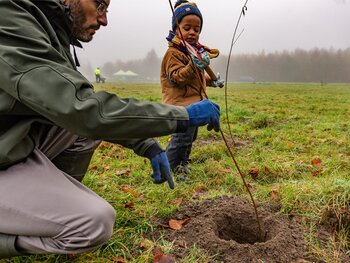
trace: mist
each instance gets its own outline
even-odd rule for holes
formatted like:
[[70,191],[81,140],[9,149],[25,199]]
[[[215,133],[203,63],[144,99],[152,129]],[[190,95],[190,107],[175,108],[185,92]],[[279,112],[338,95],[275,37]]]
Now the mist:
[[[263,52],[269,53],[287,51],[292,51],[296,49],[311,50],[315,48],[324,49],[347,49],[350,45],[350,5],[348,1],[344,0],[250,0],[247,5],[248,9],[239,26],[238,32],[244,31],[233,48],[233,54],[257,54]],[[103,65],[108,62],[135,60],[145,58],[150,50],[154,50],[157,56],[162,57],[167,48],[167,42],[165,38],[171,26],[172,13],[167,0],[156,0],[146,1],[142,0],[126,1],[119,1],[111,0],[108,16],[109,23],[107,27],[101,27],[90,43],[84,43],[84,48],[77,51],[81,64],[87,64],[93,68]],[[223,56],[228,54],[234,29],[242,7],[245,1],[221,0],[197,0],[196,2],[203,16],[203,28],[200,38],[200,42],[212,48],[218,48]]]

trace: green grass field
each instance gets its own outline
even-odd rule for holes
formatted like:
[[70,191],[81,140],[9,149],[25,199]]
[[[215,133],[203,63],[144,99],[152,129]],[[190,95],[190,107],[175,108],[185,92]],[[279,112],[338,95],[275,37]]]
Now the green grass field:
[[[305,238],[312,256],[322,262],[340,262],[341,254],[350,254],[350,102],[350,84],[260,84],[230,84],[227,93],[228,114],[234,142],[240,147],[233,147],[234,155],[252,190],[254,198],[260,203],[276,203],[281,214],[298,216],[308,232]],[[193,148],[191,165],[192,173],[188,181],[184,183],[177,183],[175,189],[171,190],[165,185],[153,185],[150,177],[151,168],[148,160],[135,155],[132,151],[115,145],[104,143],[95,154],[84,183],[114,206],[117,216],[114,234],[109,243],[95,252],[76,256],[35,256],[4,261],[6,262],[152,262],[153,258],[152,249],[158,245],[166,254],[172,255],[172,244],[161,238],[149,241],[147,237],[149,233],[157,229],[154,218],[169,216],[178,209],[180,203],[224,195],[248,197],[237,170],[228,153],[220,133],[209,132],[203,127]],[[118,94],[119,97],[132,97],[148,101],[161,102],[161,93],[159,84],[120,84],[106,83],[96,88]],[[222,129],[229,139],[226,115],[224,89],[216,89],[208,88],[208,96],[222,107]],[[216,262],[213,258],[197,247],[193,247],[181,262]],[[320,240],[317,235],[320,225],[327,227],[329,236]],[[158,139],[165,148],[169,136]],[[133,209],[124,207],[129,204]]]

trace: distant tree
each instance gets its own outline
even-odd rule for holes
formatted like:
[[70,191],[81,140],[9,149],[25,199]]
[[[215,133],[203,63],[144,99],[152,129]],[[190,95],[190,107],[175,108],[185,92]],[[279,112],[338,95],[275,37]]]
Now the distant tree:
[[[241,76],[249,76],[253,78],[257,81],[300,82],[320,82],[324,83],[331,82],[343,82],[350,83],[350,47],[344,50],[335,50],[334,48],[326,49],[321,49],[315,48],[308,51],[300,49],[296,49],[293,51],[286,51],[270,53],[263,51],[257,54],[241,54],[235,55],[230,58],[229,76],[228,81],[230,82],[239,80]],[[110,75],[119,70],[130,70],[135,72],[140,75],[140,79],[159,82],[159,76],[161,60],[157,55],[154,49],[149,51],[144,59],[132,60],[124,62],[119,60],[113,63],[109,62],[104,64],[103,69],[103,74]],[[212,60],[211,65],[212,69],[216,72],[220,72],[222,77],[225,78],[228,56],[221,55],[217,58]],[[82,67],[82,72],[93,72],[90,64]]]

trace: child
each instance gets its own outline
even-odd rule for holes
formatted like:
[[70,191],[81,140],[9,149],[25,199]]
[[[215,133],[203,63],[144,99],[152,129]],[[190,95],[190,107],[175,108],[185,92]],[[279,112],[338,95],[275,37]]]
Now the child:
[[[200,11],[195,3],[182,0],[178,0],[174,7],[175,17],[172,18],[172,30],[167,38],[169,47],[163,58],[161,68],[161,82],[163,99],[163,103],[184,106],[200,101],[207,98],[206,91],[206,86],[222,87],[224,82],[219,79],[213,80],[205,73],[204,69],[208,67],[210,59],[219,56],[219,51],[215,49],[210,49],[198,43],[199,37],[203,23],[203,19]],[[191,127],[184,133],[173,133],[166,151],[172,171],[180,175],[179,180],[185,180],[186,176],[189,172],[188,166],[189,157],[191,152],[192,144],[197,137],[198,127]],[[190,56],[192,53],[192,60]]]

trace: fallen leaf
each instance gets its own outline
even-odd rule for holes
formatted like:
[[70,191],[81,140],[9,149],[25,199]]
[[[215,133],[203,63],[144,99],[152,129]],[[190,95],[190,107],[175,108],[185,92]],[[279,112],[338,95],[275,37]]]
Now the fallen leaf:
[[134,190],[130,189],[126,187],[123,187],[121,190],[126,193],[128,193],[135,197],[142,197],[142,195]]
[[111,169],[110,166],[106,165],[107,166],[103,166],[104,171],[109,171]]
[[171,203],[176,205],[179,206],[180,206],[183,200],[182,198],[176,198],[178,199],[174,199]]
[[115,262],[120,263],[124,263],[124,259],[120,257],[112,257],[112,260]]
[[154,246],[154,242],[148,239],[143,239],[140,245],[140,249],[143,250],[145,250],[149,248]]
[[130,175],[131,170],[128,168],[126,169],[118,170],[116,173],[117,176],[126,175]]
[[157,246],[153,248],[152,251],[152,252],[154,256],[159,255],[160,255],[164,254],[162,250],[159,246]]
[[160,247],[155,247],[152,251],[152,252],[154,256],[152,263],[175,263],[175,259],[172,257],[164,254],[164,253]]
[[316,170],[311,172],[313,176],[319,175],[321,172],[320,170]]
[[171,219],[169,221],[169,227],[174,230],[178,230],[182,228],[190,219],[191,218],[187,218],[183,220],[179,220]]
[[257,167],[251,167],[248,172],[252,177],[254,179],[256,179],[258,176],[259,172],[259,168]]
[[271,198],[274,202],[278,202],[280,199],[277,189],[272,189],[270,192],[270,196]]
[[90,168],[91,171],[95,171],[99,168],[97,167],[99,166],[95,165],[91,167]]
[[154,258],[152,262],[153,263],[175,263],[175,259],[171,256],[163,254],[159,255],[154,256]]
[[124,204],[124,208],[134,208],[135,205],[134,202],[129,202],[131,203]]
[[311,164],[315,167],[321,167],[322,165],[322,160],[320,158],[316,158],[311,160]]
[[265,166],[264,168],[264,172],[265,174],[269,174],[270,173],[270,169],[269,168]]

